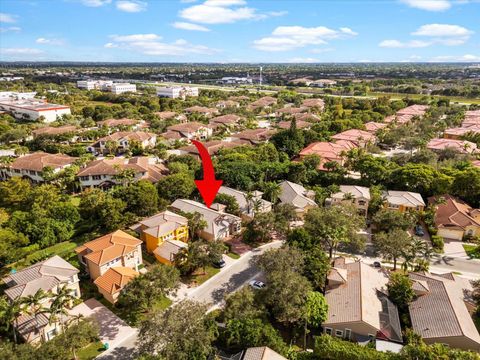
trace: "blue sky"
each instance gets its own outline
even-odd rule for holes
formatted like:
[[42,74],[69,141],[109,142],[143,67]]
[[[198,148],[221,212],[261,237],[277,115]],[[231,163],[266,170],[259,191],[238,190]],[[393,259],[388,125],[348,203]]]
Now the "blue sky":
[[480,62],[480,0],[308,0],[272,0],[268,1],[240,0],[159,0],[151,1],[121,0],[1,0],[0,5],[0,60],[115,61],[172,62],[357,62],[396,61],[400,62],[435,61],[467,61]]

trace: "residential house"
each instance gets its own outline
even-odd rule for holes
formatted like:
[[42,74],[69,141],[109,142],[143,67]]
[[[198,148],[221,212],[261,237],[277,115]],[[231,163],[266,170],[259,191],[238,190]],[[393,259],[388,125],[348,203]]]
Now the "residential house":
[[[49,308],[53,300],[53,296],[61,289],[65,287],[71,291],[71,295],[76,298],[80,298],[80,291],[78,274],[79,270],[60,257],[56,255],[50,258],[8,275],[3,280],[7,287],[4,292],[10,302],[35,294],[40,290],[50,295],[41,302],[43,307]],[[27,311],[20,315],[14,323],[17,333],[28,343],[39,343],[49,340],[62,331],[61,326],[58,322],[52,322],[49,318],[46,313],[40,313],[36,315],[30,314]]]
[[319,88],[330,87],[335,85],[338,83],[334,80],[326,79],[320,79],[312,81],[309,85],[311,87],[321,87]]
[[206,207],[205,205],[192,200],[182,199],[177,199],[172,203],[171,207],[176,210],[181,211],[184,213],[193,213],[198,212],[206,222],[207,224],[206,228],[201,231],[199,235],[206,240],[223,240],[240,232],[241,224],[241,219],[238,217],[224,212],[225,206],[218,204],[212,204],[211,208]]
[[5,180],[12,177],[21,177],[27,179],[35,184],[45,182],[42,174],[45,168],[49,168],[55,173],[59,172],[73,164],[78,159],[64,154],[52,154],[41,152],[37,152],[29,154],[17,158],[11,163],[6,165],[2,168],[0,168],[0,179]]
[[312,208],[317,206],[314,200],[315,196],[314,192],[310,190],[306,190],[303,186],[292,182],[284,181],[280,183],[281,193],[279,199],[282,204],[289,204],[293,206],[295,210],[297,217],[301,218]]
[[242,352],[238,360],[287,360],[287,359],[273,350],[266,346],[256,347],[249,348]]
[[110,268],[101,276],[94,280],[94,284],[96,285],[98,290],[104,297],[107,300],[113,305],[118,299],[122,290],[128,282],[129,282],[134,278],[140,274],[130,267],[125,267],[119,266]]
[[480,116],[475,117],[465,118],[465,120],[463,121],[461,126],[466,128],[474,126],[480,126]]
[[349,203],[354,205],[357,209],[360,214],[366,216],[368,211],[369,203],[371,198],[369,188],[355,185],[340,185],[340,191],[331,195],[327,200],[326,198],[326,204],[331,205],[342,203]]
[[206,116],[206,117],[210,117],[219,113],[218,109],[216,108],[211,108],[199,106],[193,106],[185,109],[183,110],[188,114],[194,114],[194,113]]
[[154,254],[157,260],[165,264],[172,264],[174,260],[175,255],[183,249],[188,247],[188,219],[180,215],[167,210],[159,213],[153,216],[143,220],[131,227],[131,229],[137,232],[145,243],[147,252]]
[[395,115],[387,116],[384,120],[385,123],[391,123],[393,122],[400,125],[405,124],[411,121],[415,117],[423,117],[429,107],[426,105],[419,105],[415,104],[402,109],[398,110]]
[[444,138],[449,139],[459,140],[466,135],[471,135],[469,134],[475,135],[480,134],[480,121],[478,125],[472,125],[468,127],[464,127],[450,128],[445,130],[444,133]]
[[449,149],[453,150],[459,153],[466,154],[471,154],[477,152],[477,145],[474,143],[469,141],[448,139],[439,138],[435,138],[428,142],[426,147],[431,150],[435,152],[440,152]]
[[76,174],[82,189],[91,188],[109,188],[117,184],[121,184],[125,180],[119,176],[125,171],[132,171],[134,174],[134,178],[128,181],[146,180],[155,183],[168,173],[168,169],[161,163],[156,163],[156,159],[143,156],[127,158],[116,157],[112,159],[107,158],[91,161]]
[[472,160],[472,164],[475,168],[476,167],[480,168],[480,160],[474,160],[473,162]]
[[386,123],[370,122],[368,122],[364,124],[367,132],[374,134],[375,134],[380,130],[388,126],[388,124]]
[[319,110],[319,111],[323,111],[325,106],[325,103],[323,99],[317,98],[310,98],[302,101],[302,106],[304,107],[311,108],[315,108]]
[[72,133],[72,138],[74,137],[73,133],[77,132],[77,127],[72,125],[65,125],[63,126],[58,127],[54,127],[48,126],[39,128],[32,131],[33,138],[35,139],[39,137],[48,136],[54,136],[68,134]]
[[120,119],[109,119],[97,122],[97,125],[103,127],[113,128],[126,127],[132,128],[134,130],[138,130],[144,122],[138,120],[126,118],[122,118]]
[[[297,129],[310,129],[310,128],[312,125],[312,123],[305,121],[300,120],[296,120],[296,125]],[[289,120],[285,121],[281,121],[277,123],[277,126],[281,129],[290,129],[291,125],[291,121],[287,121]]]
[[96,142],[91,145],[87,147],[87,150],[95,154],[103,154],[108,152],[107,144],[111,142],[115,143],[117,152],[124,152],[128,150],[132,142],[135,142],[139,144],[141,148],[145,149],[154,147],[156,145],[157,135],[153,133],[146,132],[140,131],[118,131],[120,132],[115,132],[105,137],[100,138]]
[[[238,141],[228,141],[216,140],[212,140],[203,143],[203,144],[207,151],[211,155],[216,155],[221,149],[228,148],[232,148],[246,145],[242,142]],[[178,151],[181,154],[188,154],[200,159],[199,151],[195,145],[189,145],[179,148]]]
[[113,232],[86,243],[76,248],[75,250],[78,256],[80,263],[84,265],[91,278],[95,279],[104,274],[109,268],[118,266],[129,267],[137,270],[142,262],[142,258],[141,247],[142,241],[120,230]]
[[220,109],[233,108],[237,108],[240,106],[239,102],[232,100],[221,100],[216,103],[216,107]]
[[167,134],[173,132],[180,134],[180,138],[185,138],[189,140],[193,139],[198,140],[205,140],[211,137],[213,133],[213,129],[209,126],[202,123],[196,122],[189,122],[168,126],[167,129]]
[[159,116],[157,117],[161,120],[168,120],[172,119],[177,121],[181,123],[186,122],[187,122],[187,117],[183,114],[177,114],[176,112],[170,111],[163,111],[161,112],[155,112],[154,115]]
[[336,337],[359,342],[364,342],[368,340],[379,339],[402,343],[402,335],[399,317],[397,308],[387,296],[388,273],[383,269],[378,269],[359,261],[350,262],[345,258],[341,257],[336,259],[327,277],[327,286],[325,297],[328,304],[328,318],[322,325],[324,333]]
[[450,195],[442,195],[444,196],[433,197],[429,198],[429,203],[435,207],[435,214],[434,221],[438,231],[438,235],[446,239],[461,240],[466,236],[480,236],[480,209],[475,209],[463,201]]
[[224,115],[212,118],[209,122],[210,125],[215,127],[224,126],[230,128],[230,129],[235,127],[235,126],[239,124],[242,119],[243,118],[239,116],[234,114],[227,114],[229,115]]
[[425,203],[422,197],[419,193],[404,191],[393,191],[389,190],[383,194],[384,202],[384,207],[390,210],[393,210],[401,212],[414,211],[423,211],[425,207]]
[[302,107],[286,106],[286,107],[279,109],[276,111],[276,115],[277,117],[281,117],[283,115],[293,115],[306,112],[309,109],[306,107]]
[[299,153],[299,158],[302,159],[307,156],[312,155],[317,155],[320,159],[319,170],[327,170],[325,167],[326,163],[335,162],[342,166],[343,166],[345,159],[345,153],[354,148],[356,148],[355,144],[349,141],[339,140],[335,142],[315,142],[310,144]]
[[293,117],[298,121],[296,122],[302,121],[313,122],[317,122],[321,120],[321,119],[318,115],[306,112],[307,113],[298,113],[293,115]]
[[345,131],[332,136],[331,138],[336,141],[347,141],[353,143],[357,147],[364,147],[369,144],[372,144],[376,142],[376,136],[369,132],[361,130],[355,129],[352,129]]
[[221,186],[218,193],[228,195],[234,197],[239,206],[241,213],[245,216],[251,218],[255,215],[255,211],[261,213],[270,212],[272,209],[272,203],[268,201],[262,199],[263,193],[258,191],[254,191],[250,194],[231,188],[225,186]]
[[410,273],[409,277],[413,282],[413,286],[416,296],[408,307],[413,330],[428,344],[440,343],[448,345],[449,347],[480,352],[480,336],[469,312],[469,295],[473,292],[470,282],[452,273],[442,274],[436,274],[424,272]]
[[269,108],[277,104],[277,99],[273,97],[269,96],[264,96],[266,97],[261,97],[261,98],[251,103],[249,106],[251,109],[264,108]]
[[272,135],[276,132],[268,129],[262,128],[252,129],[245,130],[241,132],[233,134],[231,136],[232,141],[238,140],[244,143],[254,145],[268,141]]

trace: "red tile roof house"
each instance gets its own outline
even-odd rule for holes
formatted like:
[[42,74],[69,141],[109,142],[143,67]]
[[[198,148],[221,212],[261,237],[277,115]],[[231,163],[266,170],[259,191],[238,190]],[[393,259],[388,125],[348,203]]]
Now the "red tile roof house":
[[185,138],[188,140],[194,139],[197,140],[205,140],[212,136],[214,130],[210,126],[199,122],[188,122],[186,123],[173,125],[167,127],[167,132],[161,135],[163,136],[166,135],[168,136],[169,133],[175,132],[179,134],[181,138]]
[[225,126],[230,128],[235,126],[239,124],[242,119],[242,117],[234,114],[227,114],[229,115],[224,115],[216,117],[210,119],[209,124],[215,127],[221,126]]
[[240,106],[239,102],[231,100],[221,100],[216,103],[216,107],[220,109],[231,108],[237,108]]
[[[296,120],[296,125],[297,129],[309,129],[312,125],[312,123],[300,120]],[[291,121],[280,121],[277,125],[279,128],[284,129],[289,129],[291,125]]]
[[192,114],[195,113],[204,115],[208,117],[218,114],[219,112],[217,108],[211,108],[199,106],[194,106],[190,107],[183,110],[188,114]]
[[373,134],[375,134],[380,130],[388,126],[388,124],[386,123],[370,122],[368,122],[364,124],[367,132],[369,132]]
[[325,103],[323,99],[317,98],[309,98],[311,99],[306,99],[302,101],[302,106],[310,108],[316,108],[320,111],[323,111],[325,106]]
[[480,118],[480,109],[476,109],[478,110],[470,110],[465,112],[465,119],[468,120],[473,118],[474,119]]
[[35,152],[37,153],[27,154],[16,159],[10,164],[6,165],[2,168],[0,168],[0,179],[5,180],[12,177],[21,177],[30,180],[33,184],[45,182],[42,176],[42,172],[45,167],[51,168],[56,173],[57,173],[73,164],[78,159],[64,154],[50,154],[42,152]]
[[444,131],[444,138],[449,139],[453,139],[458,140],[462,137],[466,135],[473,134],[480,134],[480,121],[478,125],[472,125],[468,127],[449,128]]
[[277,132],[273,130],[258,128],[260,129],[250,129],[231,135],[232,141],[240,140],[244,143],[252,144],[253,145],[268,141],[272,135]]
[[309,145],[305,148],[299,153],[299,158],[302,159],[306,156],[311,155],[316,155],[320,157],[320,161],[319,170],[326,171],[328,170],[324,167],[327,162],[335,162],[343,166],[344,162],[344,154],[350,150],[357,147],[355,144],[349,141],[340,140],[334,143],[332,142],[316,142]]
[[372,144],[376,142],[376,136],[369,132],[361,130],[355,129],[352,129],[345,131],[332,136],[331,138],[336,141],[342,140],[352,142],[357,147],[364,147],[368,144]]
[[177,114],[176,112],[170,111],[165,111],[161,112],[156,112],[153,114],[157,116],[162,120],[173,119],[183,123],[183,122],[187,122],[187,117],[183,114]]
[[446,239],[459,240],[461,241],[466,235],[471,236],[480,236],[480,209],[474,209],[469,205],[463,201],[450,195],[444,195],[442,196],[432,197],[428,199],[429,203],[435,207],[435,214],[434,221],[438,231],[438,235]]
[[467,119],[467,117],[462,123],[462,127],[466,127],[466,128],[474,126],[480,126],[480,116],[476,117],[472,117]]
[[415,104],[402,109],[397,111],[396,115],[400,115],[398,116],[404,115],[419,116],[419,117],[423,116],[426,112],[429,106],[425,105],[421,105]]
[[52,136],[73,133],[77,131],[77,127],[72,125],[63,125],[65,126],[55,127],[48,127],[50,126],[39,128],[37,129],[32,131],[33,139],[37,138],[41,136]]
[[253,102],[249,105],[249,108],[253,109],[262,108],[268,108],[273,106],[277,104],[277,99],[273,97],[267,96],[265,96]]
[[91,161],[77,173],[77,178],[79,179],[82,190],[89,188],[109,188],[116,184],[121,184],[122,180],[116,178],[117,175],[124,170],[133,170],[135,173],[134,181],[145,180],[155,183],[168,173],[168,169],[163,164],[155,162],[155,159],[144,156],[141,157],[123,158],[103,159]]
[[298,121],[304,121],[313,122],[317,122],[321,120],[321,119],[318,115],[310,113],[296,113],[298,114],[294,114],[294,118]]
[[[245,146],[246,144],[240,141],[231,141],[213,140],[202,143],[205,147],[210,155],[216,155],[221,149],[228,148],[232,148],[240,146]],[[188,145],[190,146],[185,146],[178,149],[181,154],[188,154],[193,156],[197,158],[200,158],[198,150],[195,145]]]
[[125,127],[137,125],[139,122],[139,120],[124,118],[120,118],[122,119],[109,119],[97,122],[97,125],[105,127],[114,127],[125,126]]
[[459,140],[447,139],[437,138],[429,141],[427,145],[427,148],[433,151],[442,151],[446,149],[451,149],[463,154],[472,154],[477,152],[477,146],[475,143],[467,141]]
[[279,117],[283,115],[292,115],[302,113],[308,112],[306,111],[310,110],[306,107],[298,107],[288,106],[290,107],[285,107],[277,110],[276,112],[276,116]]
[[106,147],[107,142],[111,141],[116,142],[118,147],[116,151],[121,152],[127,151],[129,147],[129,143],[132,141],[136,141],[140,144],[142,148],[150,148],[156,146],[157,135],[153,133],[146,132],[140,131],[120,131],[111,134],[105,137],[99,139],[94,143],[86,148],[87,150],[95,154],[105,154],[108,150]]
[[410,273],[409,277],[413,282],[413,289],[417,295],[409,306],[409,311],[413,330],[428,344],[440,343],[448,345],[449,347],[480,352],[480,336],[469,312],[472,305],[468,296],[472,293],[472,286],[468,280],[459,277],[453,273],[439,274],[422,272],[418,273]]

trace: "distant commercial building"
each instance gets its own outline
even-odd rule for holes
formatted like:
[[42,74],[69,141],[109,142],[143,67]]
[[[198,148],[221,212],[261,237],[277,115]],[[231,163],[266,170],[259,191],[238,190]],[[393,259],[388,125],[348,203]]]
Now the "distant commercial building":
[[252,84],[253,82],[253,78],[249,77],[223,77],[219,82],[218,80],[219,83],[228,84]]
[[117,95],[120,94],[127,92],[136,92],[136,86],[135,84],[125,83],[115,83],[110,86],[110,91],[115,94]]
[[183,87],[177,86],[179,87],[160,87],[156,89],[157,91],[157,96],[167,98],[180,98],[185,99],[187,96],[196,97],[198,96],[199,92],[197,87]]
[[16,77],[8,76],[6,77],[0,77],[0,81],[5,81],[9,82],[14,81],[24,80],[24,77]]
[[81,80],[77,82],[77,87],[83,89],[90,90],[94,90],[109,91],[115,94],[121,94],[125,92],[136,92],[136,85],[128,83],[115,83],[110,80]]
[[64,105],[52,104],[40,99],[35,99],[36,92],[28,93],[4,92],[0,92],[0,110],[10,112],[16,119],[30,120],[34,121],[42,117],[45,122],[52,122],[57,120],[57,117],[67,114],[71,114],[70,107]]

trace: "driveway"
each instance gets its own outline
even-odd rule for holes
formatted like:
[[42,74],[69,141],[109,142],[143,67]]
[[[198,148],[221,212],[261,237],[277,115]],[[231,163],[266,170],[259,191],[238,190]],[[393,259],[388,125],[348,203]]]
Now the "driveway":
[[109,350],[105,353],[108,353],[120,344],[131,337],[136,335],[137,330],[131,327],[97,300],[92,298],[76,306],[68,312],[72,315],[82,314],[85,318],[92,317],[98,324],[100,328],[100,340],[104,343],[109,343]]
[[444,239],[444,256],[455,258],[463,258],[467,259],[469,258],[466,253],[464,249],[461,241],[457,240],[448,239]]

